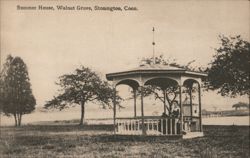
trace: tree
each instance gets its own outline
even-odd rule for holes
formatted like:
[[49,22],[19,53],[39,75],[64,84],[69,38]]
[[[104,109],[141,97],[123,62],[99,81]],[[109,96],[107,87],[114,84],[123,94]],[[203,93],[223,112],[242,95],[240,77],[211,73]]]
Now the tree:
[[240,102],[238,103],[233,105],[232,108],[236,108],[234,109],[237,110],[241,108],[249,108],[249,105],[246,103]]
[[32,93],[32,91],[29,77],[27,67],[23,60],[19,57],[12,57],[10,54],[7,58],[5,63],[1,72],[0,81],[0,101],[1,109],[5,115],[9,116],[13,115],[15,120],[15,126],[20,126],[21,124],[22,117],[24,114],[28,114],[30,113],[35,109],[36,101]]
[[[155,100],[159,100],[160,101],[165,105],[166,109],[167,110],[169,115],[173,114],[172,113],[172,108],[175,101],[179,94],[178,91],[178,86],[173,84],[167,84],[169,85],[163,88],[160,87],[155,85],[151,85],[144,87],[143,92],[144,96],[148,96],[153,95],[155,98]],[[139,93],[137,94],[138,96],[141,92],[140,88],[139,91],[138,89]],[[165,94],[165,98],[164,100],[164,96]]]
[[[158,86],[157,83],[155,85],[151,85],[144,87],[143,92],[144,96],[148,96],[153,95],[155,98],[155,100],[159,100],[164,104],[169,115],[171,116],[174,103],[176,103],[176,98],[178,98],[179,92],[178,85],[174,83],[176,82],[170,80],[167,84],[166,82],[163,87]],[[140,63],[140,66],[156,64],[161,65],[168,65],[174,67],[183,68],[187,70],[194,71],[204,72],[205,71],[204,68],[198,67],[193,67],[190,65],[196,61],[194,60],[182,65],[177,63],[175,59],[164,59],[163,55],[161,55],[154,58],[153,57],[147,58],[143,58]],[[137,94],[138,96],[141,92],[141,90],[139,89]],[[197,91],[197,89],[196,88],[192,88],[192,91]],[[190,91],[189,87],[186,87],[186,91]]]
[[69,74],[66,74],[59,77],[59,83],[56,84],[61,87],[60,91],[61,93],[50,101],[49,101],[45,104],[45,108],[57,108],[61,110],[67,107],[76,105],[80,105],[81,107],[81,114],[80,125],[83,125],[85,110],[85,106],[88,102],[99,103],[105,107],[106,105],[110,107],[111,107],[113,102],[114,102],[114,96],[116,96],[116,104],[118,104],[118,106],[121,99],[116,93],[115,89],[110,86],[107,82],[101,80],[101,79],[95,72],[90,69],[83,66],[80,66],[82,67],[76,69],[73,73]]
[[240,36],[232,37],[219,36],[221,42],[221,46],[217,49],[215,49],[216,53],[213,58],[213,61],[210,63],[211,67],[207,69],[208,75],[208,79],[206,83],[207,88],[213,90],[217,90],[223,96],[227,96],[234,97],[238,95],[249,95],[249,103],[250,101],[250,83],[249,79],[250,65],[250,42],[243,40]]

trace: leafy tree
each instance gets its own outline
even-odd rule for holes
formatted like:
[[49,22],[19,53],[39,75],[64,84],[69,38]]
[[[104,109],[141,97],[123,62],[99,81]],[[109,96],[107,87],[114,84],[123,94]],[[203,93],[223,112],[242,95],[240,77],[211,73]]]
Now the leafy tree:
[[61,88],[60,92],[61,92],[58,96],[54,97],[51,101],[49,101],[45,104],[45,108],[57,108],[61,110],[67,107],[71,106],[80,105],[81,107],[81,114],[80,125],[84,124],[83,123],[85,111],[85,106],[88,102],[99,103],[105,107],[106,105],[111,108],[113,101],[114,103],[114,96],[116,96],[116,103],[118,106],[121,99],[116,93],[115,89],[110,86],[107,82],[101,80],[101,79],[95,72],[90,69],[83,66],[80,66],[82,67],[76,69],[73,73],[69,74],[66,74],[59,77],[59,83],[57,83]]
[[234,97],[238,95],[246,95],[246,94],[250,95],[250,83],[249,79],[250,65],[250,43],[244,40],[239,36],[234,37],[230,37],[220,36],[221,46],[217,49],[212,62],[211,61],[211,66],[208,70],[208,79],[206,85],[209,89],[213,90],[217,90],[223,96],[227,96]]
[[[154,85],[149,85],[145,87],[144,86],[143,92],[144,96],[148,96],[152,95],[156,98],[154,99],[157,100],[161,101],[166,108],[166,110],[168,113],[169,116],[170,114],[171,116],[174,103],[176,103],[176,99],[178,98],[179,94],[179,92],[178,85],[174,84],[176,83],[170,80],[168,83],[164,83],[165,86],[163,87],[159,85],[156,85],[159,83],[154,83]],[[143,58],[140,63],[140,66],[149,65],[154,65],[152,64],[161,65],[166,65],[174,67],[183,68],[187,70],[193,71],[197,71],[201,72],[205,71],[204,68],[200,67],[192,67],[191,64],[195,62],[195,60],[191,61],[186,64],[181,65],[176,62],[176,59],[164,59],[163,55],[159,55],[161,56],[156,56],[154,59],[153,57],[147,58]],[[186,91],[190,91],[190,87],[188,86],[184,89],[185,93]],[[192,88],[193,93],[194,92],[198,90],[196,88]],[[141,91],[139,88],[139,93],[137,93],[138,96],[141,92]]]
[[13,115],[15,119],[15,123],[16,127],[21,125],[22,115],[30,113],[35,109],[36,101],[32,93],[32,91],[29,77],[27,67],[23,60],[19,57],[12,57],[10,54],[7,58],[5,63],[1,72],[0,81],[0,101],[1,109],[5,115],[9,116]]
[[238,103],[233,105],[232,108],[236,108],[234,109],[237,110],[241,108],[249,108],[249,105],[246,103],[240,102]]

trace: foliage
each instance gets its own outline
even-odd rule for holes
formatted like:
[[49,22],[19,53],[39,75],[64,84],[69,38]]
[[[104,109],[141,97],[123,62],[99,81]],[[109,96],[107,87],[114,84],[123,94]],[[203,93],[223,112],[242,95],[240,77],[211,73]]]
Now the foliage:
[[239,36],[234,37],[230,37],[220,36],[221,45],[220,48],[216,49],[216,53],[212,62],[211,63],[211,68],[208,69],[208,80],[206,84],[208,89],[215,90],[219,90],[218,92],[223,96],[227,96],[234,97],[237,95],[243,95],[247,94],[250,95],[250,83],[249,79],[250,65],[250,43],[244,40]]
[[203,72],[207,71],[207,68],[198,66],[194,66],[191,64],[195,63],[195,60],[189,61],[185,64],[181,64],[177,62],[177,59],[173,58],[169,58],[165,59],[163,55],[159,55],[159,56],[154,57],[156,58],[150,57],[146,58],[142,58],[140,62],[140,66],[147,65],[151,65],[155,64],[162,65],[166,65],[174,67],[181,68],[191,71],[199,72]]
[[233,105],[232,108],[235,108],[237,110],[241,108],[249,108],[249,104],[241,102],[238,103]]
[[45,108],[57,108],[61,110],[67,107],[77,105],[81,105],[81,119],[80,124],[83,124],[84,115],[85,111],[85,106],[88,102],[99,103],[105,107],[106,104],[109,107],[111,107],[115,97],[116,95],[116,104],[118,104],[118,106],[121,99],[116,93],[115,89],[110,86],[107,82],[101,80],[101,79],[95,72],[90,69],[83,66],[80,66],[82,67],[76,69],[73,73],[69,74],[66,74],[59,77],[59,83],[57,83],[61,88],[60,92],[61,92],[58,96],[54,97],[51,101],[49,101],[45,104]]
[[22,125],[21,124],[22,115],[27,114],[32,112],[35,108],[36,101],[32,93],[32,91],[30,81],[28,74],[27,66],[26,65],[20,57],[12,57],[10,54],[7,58],[5,63],[1,72],[0,81],[0,102],[2,111],[8,116],[13,115],[15,119],[15,125],[18,126]]

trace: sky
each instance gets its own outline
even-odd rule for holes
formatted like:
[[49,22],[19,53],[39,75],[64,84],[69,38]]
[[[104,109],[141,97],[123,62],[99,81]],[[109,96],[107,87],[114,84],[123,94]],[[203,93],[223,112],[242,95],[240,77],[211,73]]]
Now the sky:
[[[181,63],[186,63],[192,60],[196,60],[195,65],[202,66],[207,66],[215,52],[213,48],[218,48],[220,44],[218,36],[221,35],[231,36],[240,35],[246,40],[250,40],[249,25],[250,27],[249,1],[214,1],[210,0],[200,1],[162,1],[164,0],[152,1],[145,0],[139,1],[122,1],[118,2],[112,1],[31,1],[0,0],[1,7],[1,64],[5,61],[7,55],[18,56],[22,58],[27,65],[34,95],[37,101],[37,106],[42,106],[57,93],[58,88],[55,84],[59,76],[72,71],[81,65],[91,68],[103,76],[107,73],[130,69],[138,66],[140,59],[144,57],[152,57],[152,27],[155,27],[155,51],[156,55],[162,54],[167,58],[174,58]],[[218,109],[230,107],[234,103],[241,101],[249,102],[246,96],[231,99],[222,97],[214,92],[204,92],[202,100],[203,104],[211,108],[215,105],[220,105]],[[77,5],[94,7],[95,6],[121,7],[128,6],[136,7],[138,11],[75,11],[60,11],[55,8],[58,5],[78,6]],[[17,5],[26,6],[36,6],[41,5],[54,7],[55,11],[37,10],[17,10]]]

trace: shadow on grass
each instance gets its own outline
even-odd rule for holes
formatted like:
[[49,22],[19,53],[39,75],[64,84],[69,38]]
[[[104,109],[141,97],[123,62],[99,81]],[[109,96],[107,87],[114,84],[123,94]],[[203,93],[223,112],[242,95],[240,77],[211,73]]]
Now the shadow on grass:
[[48,132],[67,132],[84,131],[113,131],[113,125],[80,125],[70,124],[68,125],[26,125],[19,127],[10,127],[10,126],[2,128],[4,132],[4,130],[7,130],[24,131],[31,131]]
[[[59,154],[65,154],[69,157],[73,155],[83,155],[87,157],[91,156],[90,153],[94,153],[100,157],[110,156],[114,153],[117,157],[122,156],[129,156],[127,153],[133,153],[131,156],[138,155],[136,156],[152,157],[157,154],[160,157],[164,157],[164,155],[174,155],[180,157],[199,157],[203,158],[230,157],[249,157],[249,127],[233,126],[204,126],[204,137],[184,140],[177,137],[145,136],[147,137],[137,136],[112,135],[113,125],[86,125],[80,126],[70,124],[72,125],[28,125],[17,128],[11,127],[6,127],[2,128],[4,131],[0,141],[0,154],[7,155],[11,157],[24,157],[32,155],[39,157],[55,157]],[[54,135],[49,134],[50,132],[55,133]],[[72,132],[72,134],[66,133],[68,132]],[[37,156],[37,154],[45,154],[41,155]]]
[[150,136],[132,135],[96,135],[98,136],[93,136],[92,138],[99,142],[132,142],[175,142],[181,140],[182,137],[180,136]]

